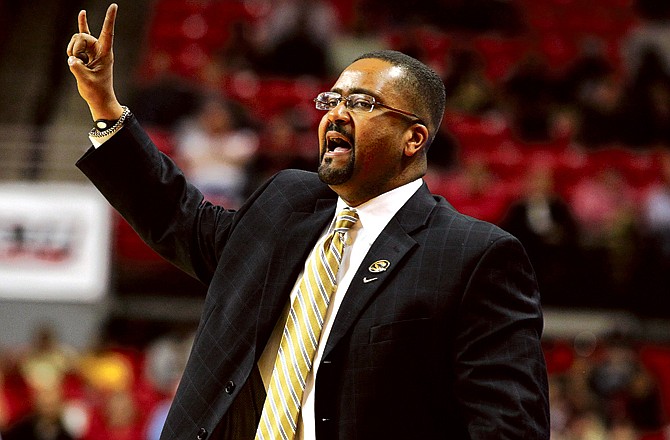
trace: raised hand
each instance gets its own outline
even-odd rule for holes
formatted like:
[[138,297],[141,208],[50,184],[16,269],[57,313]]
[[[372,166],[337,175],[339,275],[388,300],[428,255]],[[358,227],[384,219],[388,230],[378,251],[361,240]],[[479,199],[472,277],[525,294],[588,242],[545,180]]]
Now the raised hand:
[[79,32],[73,35],[67,48],[68,62],[70,69],[77,82],[78,91],[84,100],[88,103],[93,119],[118,119],[121,115],[123,110],[115,95],[113,84],[113,43],[115,22],[118,8],[117,4],[111,4],[107,10],[102,29],[98,38],[91,35],[85,10],[80,11],[78,18],[78,28]]

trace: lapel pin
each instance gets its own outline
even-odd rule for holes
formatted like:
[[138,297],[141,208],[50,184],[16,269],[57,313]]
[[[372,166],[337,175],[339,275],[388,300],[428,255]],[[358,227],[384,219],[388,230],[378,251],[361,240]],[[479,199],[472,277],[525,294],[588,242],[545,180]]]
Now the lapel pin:
[[390,262],[387,260],[377,260],[369,266],[369,271],[372,273],[378,273],[386,271],[390,265]]

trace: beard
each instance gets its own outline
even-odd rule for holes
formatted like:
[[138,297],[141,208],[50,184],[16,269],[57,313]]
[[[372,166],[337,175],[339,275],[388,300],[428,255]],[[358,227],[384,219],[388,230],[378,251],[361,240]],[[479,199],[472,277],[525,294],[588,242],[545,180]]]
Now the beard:
[[342,166],[335,165],[332,158],[324,158],[325,152],[328,151],[328,146],[325,140],[322,146],[323,153],[321,153],[319,166],[317,172],[321,181],[329,185],[338,185],[347,182],[352,176],[354,172],[355,160],[355,146],[351,134],[346,131],[343,127],[330,122],[326,130],[331,131],[335,131],[345,136],[349,141],[351,147],[350,152],[350,156],[348,162]]
[[322,159],[317,170],[320,180],[324,183],[330,185],[338,185],[347,182],[353,174],[355,161],[352,153],[349,160],[344,166],[338,167],[333,164],[333,159],[331,158]]

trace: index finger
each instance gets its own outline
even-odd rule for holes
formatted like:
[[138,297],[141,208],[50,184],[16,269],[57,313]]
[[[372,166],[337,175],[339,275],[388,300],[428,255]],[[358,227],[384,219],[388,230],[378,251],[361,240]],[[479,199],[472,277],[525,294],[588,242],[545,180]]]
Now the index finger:
[[90,32],[87,20],[87,15],[85,10],[81,10],[78,15],[78,24],[79,32],[81,33],[85,33],[90,34]]
[[111,50],[112,45],[113,41],[115,21],[118,8],[118,4],[112,3],[107,10],[105,18],[100,35],[99,40],[101,44],[104,52],[105,51]]

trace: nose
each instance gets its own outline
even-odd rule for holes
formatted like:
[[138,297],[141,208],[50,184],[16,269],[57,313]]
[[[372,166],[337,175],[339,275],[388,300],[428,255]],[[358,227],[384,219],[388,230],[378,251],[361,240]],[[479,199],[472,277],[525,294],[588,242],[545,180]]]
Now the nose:
[[327,117],[330,122],[347,122],[350,118],[350,114],[345,104],[346,102],[345,100],[341,100],[336,106],[327,112]]

